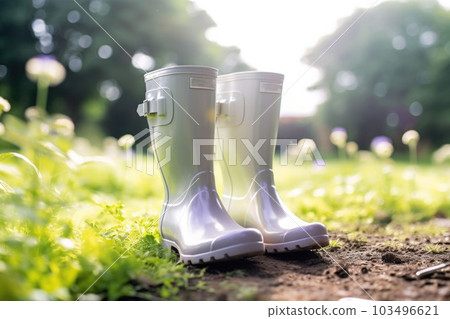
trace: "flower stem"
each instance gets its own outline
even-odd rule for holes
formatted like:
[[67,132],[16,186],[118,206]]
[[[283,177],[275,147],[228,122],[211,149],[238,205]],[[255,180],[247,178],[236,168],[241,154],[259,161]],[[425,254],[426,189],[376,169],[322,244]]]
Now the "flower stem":
[[338,146],[338,154],[339,160],[345,160],[345,148],[340,146]]
[[409,146],[410,155],[410,159],[411,163],[416,164],[417,162],[417,144],[415,143],[411,143]]
[[45,110],[46,108],[48,92],[48,83],[47,85],[46,81],[38,80],[37,85],[37,89],[36,106]]

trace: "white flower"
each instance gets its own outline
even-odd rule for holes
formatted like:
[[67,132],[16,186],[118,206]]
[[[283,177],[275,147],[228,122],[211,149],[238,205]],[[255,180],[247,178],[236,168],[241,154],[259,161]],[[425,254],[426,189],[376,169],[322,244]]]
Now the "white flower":
[[438,163],[439,164],[443,163],[448,160],[450,160],[450,144],[446,144],[442,146],[439,149],[434,152],[432,157],[434,162]]
[[318,188],[313,191],[313,196],[316,197],[324,197],[326,194],[326,190],[323,188]]
[[132,146],[135,142],[135,140],[133,136],[129,134],[125,134],[127,135],[123,135],[117,142],[119,146],[126,150],[132,147]]
[[58,244],[67,249],[71,249],[75,248],[75,244],[71,239],[65,238],[59,237],[61,238],[57,238],[57,240],[56,240]]
[[351,156],[353,156],[357,153],[359,148],[358,149],[358,144],[355,142],[351,141],[347,143],[346,148],[347,153]]
[[29,298],[30,299],[34,301],[45,301],[50,300],[48,293],[43,290],[39,289],[35,289],[31,291]]
[[30,59],[26,64],[26,68],[27,76],[33,81],[38,82],[42,82],[46,85],[55,86],[61,83],[65,79],[66,73],[64,66],[59,62],[52,56],[44,55],[40,55]]
[[384,136],[378,136],[373,139],[371,144],[371,148],[374,153],[381,158],[385,159],[389,158],[392,154],[394,150],[392,143],[390,139]]
[[330,141],[335,145],[340,148],[344,148],[346,144],[347,138],[347,133],[345,129],[341,127],[337,127],[333,129],[330,135]]
[[414,130],[408,130],[403,134],[402,139],[403,144],[408,145],[415,144],[419,141],[420,137],[418,132]]
[[9,102],[7,100],[0,96],[0,115],[3,112],[7,112],[9,111],[11,107]]
[[44,116],[44,112],[43,110],[33,106],[34,107],[28,107],[25,111],[25,117],[29,120],[35,120]]
[[74,132],[74,128],[75,128],[74,124],[70,118],[66,116],[62,115],[58,115],[53,121],[51,124],[51,129],[59,134],[63,135],[64,136],[72,136]]

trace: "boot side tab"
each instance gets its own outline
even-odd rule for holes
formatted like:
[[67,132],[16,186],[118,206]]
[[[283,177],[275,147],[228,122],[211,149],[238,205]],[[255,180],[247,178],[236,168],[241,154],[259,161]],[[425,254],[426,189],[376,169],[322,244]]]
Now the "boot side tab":
[[238,126],[243,123],[244,115],[244,96],[239,92],[226,92],[217,95],[216,102],[217,127],[234,127]]
[[142,117],[146,116],[151,127],[161,126],[165,125],[170,124],[173,118],[173,99],[171,91],[167,88],[157,88],[159,89],[150,90],[146,92],[146,100],[143,101],[143,103],[139,104],[137,110],[138,115]]

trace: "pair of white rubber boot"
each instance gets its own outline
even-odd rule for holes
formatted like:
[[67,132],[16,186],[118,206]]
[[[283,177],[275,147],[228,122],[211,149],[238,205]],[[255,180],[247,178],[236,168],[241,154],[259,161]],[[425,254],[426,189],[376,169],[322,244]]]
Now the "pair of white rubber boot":
[[[201,66],[173,66],[145,74],[146,98],[138,108],[138,114],[147,118],[153,141],[154,152],[160,167],[165,187],[165,198],[159,224],[163,245],[168,248],[177,250],[182,261],[187,264],[197,264],[263,254],[318,248],[329,245],[328,231],[322,223],[308,223],[298,218],[282,203],[274,184],[272,165],[278,128],[283,75],[275,73],[259,72],[240,72],[217,77],[217,69]],[[224,177],[224,192],[221,200],[216,190],[213,170],[214,144]]]

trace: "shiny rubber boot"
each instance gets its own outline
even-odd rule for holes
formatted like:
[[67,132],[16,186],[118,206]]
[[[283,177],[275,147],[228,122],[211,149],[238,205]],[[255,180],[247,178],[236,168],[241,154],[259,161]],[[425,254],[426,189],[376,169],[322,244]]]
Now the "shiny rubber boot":
[[138,108],[138,115],[147,117],[155,156],[160,168],[165,188],[165,197],[159,225],[163,246],[177,251],[182,261],[187,264],[205,263],[233,258],[263,254],[264,246],[261,233],[255,229],[244,228],[236,223],[226,211],[216,191],[213,170],[213,162],[205,158],[204,154],[213,154],[213,144],[196,147],[195,140],[214,139],[214,112],[217,69],[200,66],[173,66],[145,74],[146,90],[146,98]]
[[224,192],[222,198],[224,204],[228,212],[240,225],[258,229],[263,235],[266,252],[272,253],[319,248],[329,244],[329,239],[326,227],[320,223],[308,223],[295,216],[282,202],[275,187],[272,166],[279,121],[280,101],[284,76],[276,73],[258,72],[239,72],[218,77],[216,101],[216,135],[223,149],[223,159],[220,163],[224,181]]

